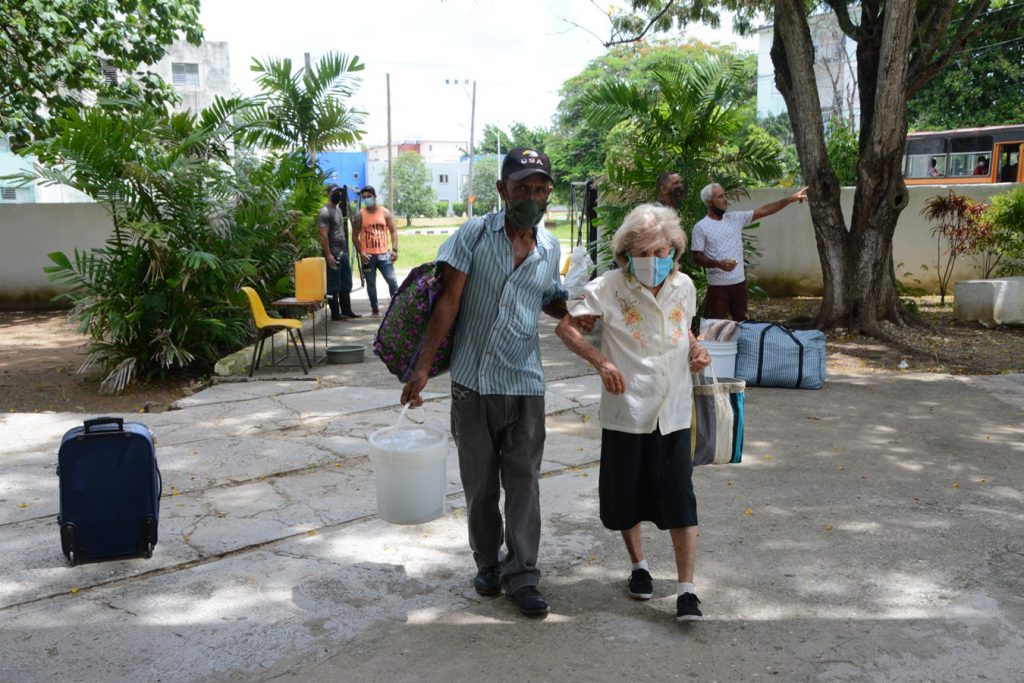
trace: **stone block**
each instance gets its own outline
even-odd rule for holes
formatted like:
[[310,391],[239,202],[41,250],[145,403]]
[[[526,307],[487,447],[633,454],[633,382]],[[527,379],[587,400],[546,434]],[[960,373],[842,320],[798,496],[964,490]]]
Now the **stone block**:
[[958,281],[954,288],[954,317],[961,320],[977,321],[985,324],[1024,325],[1024,277],[1008,277],[996,279]]

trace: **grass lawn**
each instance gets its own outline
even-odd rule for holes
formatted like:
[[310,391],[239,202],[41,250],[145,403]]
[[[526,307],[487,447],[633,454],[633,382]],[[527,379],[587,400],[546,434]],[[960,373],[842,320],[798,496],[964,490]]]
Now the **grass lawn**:
[[[410,269],[420,264],[434,259],[438,248],[449,235],[417,235],[409,232],[417,228],[417,220],[414,219],[412,228],[399,227],[399,234],[400,258],[395,268],[406,270]],[[561,241],[566,242],[571,239],[571,232],[568,220],[556,220],[556,226],[551,232]],[[454,217],[444,224],[439,223],[437,219],[433,219],[431,227],[457,227],[467,219]]]

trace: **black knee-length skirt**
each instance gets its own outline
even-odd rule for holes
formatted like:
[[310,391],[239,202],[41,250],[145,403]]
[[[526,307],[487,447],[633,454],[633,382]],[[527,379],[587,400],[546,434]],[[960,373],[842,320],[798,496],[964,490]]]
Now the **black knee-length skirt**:
[[693,466],[690,451],[690,429],[684,429],[664,435],[657,429],[651,434],[632,434],[606,429],[602,430],[601,464],[599,478],[600,518],[605,527],[614,530],[627,530],[643,520],[652,522],[660,529],[671,529],[698,525],[696,501],[692,483]]

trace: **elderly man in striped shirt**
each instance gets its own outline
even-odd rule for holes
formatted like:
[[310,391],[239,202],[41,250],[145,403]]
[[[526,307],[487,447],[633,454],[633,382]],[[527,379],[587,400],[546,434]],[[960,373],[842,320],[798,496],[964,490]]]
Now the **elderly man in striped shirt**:
[[[500,212],[469,220],[440,246],[437,259],[442,265],[443,290],[431,314],[416,369],[402,391],[402,404],[421,405],[430,362],[448,331],[456,326],[451,364],[452,388],[451,427],[455,439],[466,500],[470,543],[477,569],[473,587],[482,595],[499,595],[502,590],[523,614],[544,616],[550,607],[537,588],[540,576],[537,562],[540,534],[539,475],[545,437],[544,376],[540,357],[538,324],[541,311],[559,319],[566,315],[566,291],[559,279],[560,245],[552,234],[538,225],[545,213],[553,182],[549,159],[541,152],[520,148],[507,153],[496,186],[505,208]],[[505,520],[499,507],[500,488],[505,492]]]

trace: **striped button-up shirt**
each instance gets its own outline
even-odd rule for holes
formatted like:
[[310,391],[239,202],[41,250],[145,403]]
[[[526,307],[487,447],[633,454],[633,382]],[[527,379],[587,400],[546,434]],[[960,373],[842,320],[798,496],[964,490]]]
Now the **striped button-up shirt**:
[[543,395],[545,387],[539,347],[538,324],[542,308],[553,301],[567,299],[567,293],[559,278],[560,244],[551,233],[540,227],[535,228],[536,242],[526,259],[516,269],[512,245],[504,229],[505,217],[503,211],[468,221],[440,246],[436,260],[468,275],[463,292],[457,321],[450,369],[453,381],[484,395]]

